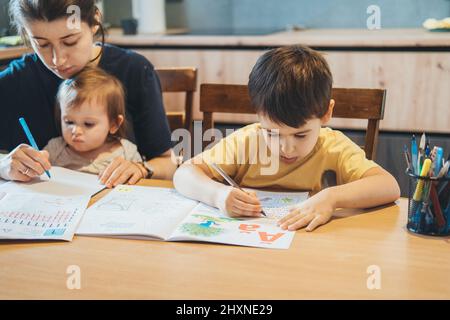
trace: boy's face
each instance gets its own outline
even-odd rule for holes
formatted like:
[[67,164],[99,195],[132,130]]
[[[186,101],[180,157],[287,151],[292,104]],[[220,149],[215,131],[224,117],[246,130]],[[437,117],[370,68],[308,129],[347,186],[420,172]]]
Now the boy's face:
[[286,164],[291,164],[301,160],[310,154],[317,142],[321,127],[327,123],[331,117],[335,101],[331,100],[328,112],[323,118],[314,118],[306,121],[304,125],[297,128],[290,127],[286,125],[273,122],[267,117],[263,115],[258,115],[266,142],[267,146],[271,146],[271,139],[278,139],[279,143],[279,149],[280,161]]
[[65,106],[61,106],[61,122],[63,138],[73,150],[82,153],[92,151],[103,146],[109,134],[114,134],[118,129],[123,119],[118,119],[118,123],[110,123],[107,113],[106,106],[98,102],[97,99],[89,99],[79,106],[67,108]]

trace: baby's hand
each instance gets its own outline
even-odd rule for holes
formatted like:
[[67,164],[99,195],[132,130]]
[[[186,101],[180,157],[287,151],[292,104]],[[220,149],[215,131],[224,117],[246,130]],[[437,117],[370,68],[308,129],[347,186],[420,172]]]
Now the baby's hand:
[[226,199],[225,204],[225,208],[227,213],[232,217],[260,217],[263,215],[261,214],[262,208],[260,202],[256,195],[256,193],[252,192],[247,193],[240,190],[236,188],[233,188]]
[[319,226],[327,223],[331,218],[335,209],[334,201],[328,190],[326,189],[307,200],[306,201],[290,210],[290,213],[279,221],[278,224],[284,230],[294,231],[307,226],[306,231],[311,232]]
[[100,172],[99,178],[102,184],[103,184],[108,188],[112,188],[118,185],[123,184],[128,182],[129,185],[133,185],[146,176],[145,168],[137,163],[126,160],[121,157],[117,157],[101,174]]

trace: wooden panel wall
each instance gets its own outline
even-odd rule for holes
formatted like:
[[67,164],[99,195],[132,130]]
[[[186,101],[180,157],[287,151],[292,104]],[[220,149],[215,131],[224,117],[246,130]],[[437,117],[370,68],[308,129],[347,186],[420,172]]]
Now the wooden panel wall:
[[[446,52],[374,52],[326,51],[325,55],[333,72],[335,87],[387,88],[387,94],[385,118],[381,124],[381,129],[396,131],[420,131],[450,133],[450,92],[449,88],[450,80],[450,54]],[[157,67],[186,66],[194,66],[199,68],[199,78],[198,83],[220,83],[243,84],[247,83],[248,75],[257,59],[264,51],[259,50],[157,50],[146,49],[137,51],[145,56]],[[331,124],[333,127],[354,129],[366,127],[366,122],[353,120],[334,119]],[[218,115],[216,121],[243,123],[256,121],[254,116]],[[182,110],[182,96],[165,96],[166,108],[171,111]],[[202,119],[198,106],[198,93],[194,102],[194,119]]]

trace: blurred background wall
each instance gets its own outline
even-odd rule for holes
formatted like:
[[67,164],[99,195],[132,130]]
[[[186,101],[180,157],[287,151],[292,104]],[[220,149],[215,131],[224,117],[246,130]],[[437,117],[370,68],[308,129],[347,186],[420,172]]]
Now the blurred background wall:
[[[395,28],[420,27],[425,19],[432,17],[440,19],[450,15],[450,0],[444,0],[321,0],[224,0],[166,0],[166,19],[168,28],[212,29],[251,29],[255,28],[270,29],[282,29],[289,25],[299,25],[311,28],[365,28],[367,16],[366,10],[369,5],[378,5],[381,10],[382,28]],[[120,20],[132,17],[131,0],[103,0],[105,20],[113,26],[120,26]],[[10,0],[0,0],[0,28],[7,28],[9,22],[7,14],[7,5]]]

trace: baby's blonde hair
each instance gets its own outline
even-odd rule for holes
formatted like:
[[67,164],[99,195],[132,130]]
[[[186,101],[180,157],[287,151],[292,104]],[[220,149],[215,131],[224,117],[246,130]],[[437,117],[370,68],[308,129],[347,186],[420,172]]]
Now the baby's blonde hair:
[[101,104],[106,106],[108,117],[110,123],[117,123],[119,117],[121,114],[124,118],[122,125],[118,128],[117,132],[111,136],[117,138],[125,138],[126,134],[125,117],[125,95],[123,87],[121,83],[118,79],[99,68],[95,67],[85,67],[82,71],[72,78],[64,81],[60,86],[57,95],[56,102],[59,124],[61,107],[70,108],[77,108],[87,101],[95,99]]

